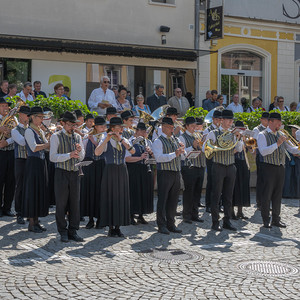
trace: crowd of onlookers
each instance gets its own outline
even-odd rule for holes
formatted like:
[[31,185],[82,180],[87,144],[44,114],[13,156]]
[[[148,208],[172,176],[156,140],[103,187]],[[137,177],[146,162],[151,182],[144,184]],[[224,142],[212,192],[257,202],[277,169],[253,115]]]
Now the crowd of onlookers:
[[[156,85],[154,94],[145,99],[143,95],[139,94],[134,98],[129,90],[124,85],[115,86],[110,90],[110,78],[102,75],[99,88],[93,90],[87,102],[89,109],[98,112],[99,115],[106,115],[106,108],[111,106],[115,107],[117,112],[119,113],[125,110],[132,110],[137,116],[141,110],[149,114],[153,113],[157,108],[167,104],[178,109],[179,117],[183,117],[189,108],[195,106],[194,99],[192,93],[188,92],[183,96],[182,90],[178,87],[174,89],[174,95],[168,99],[166,98],[163,85]],[[300,111],[300,103],[292,102],[288,107],[284,102],[284,97],[280,96],[274,96],[274,102],[267,108],[263,107],[263,101],[261,97],[257,96],[249,103],[245,97],[240,98],[238,94],[233,94],[231,104],[224,103],[224,95],[218,94],[218,90],[208,90],[206,93],[206,98],[199,103],[205,110],[209,111],[217,107],[222,106],[227,108],[235,113],[240,112],[251,112],[259,109],[270,111],[274,109],[281,111]],[[23,100],[33,101],[39,95],[47,97],[46,93],[41,90],[41,81],[25,82],[22,90],[18,93],[16,84],[11,84],[6,80],[2,80],[0,87],[0,97],[11,98],[18,96]],[[48,96],[51,97],[65,98],[66,100],[70,100],[70,91],[69,87],[65,86],[61,83],[57,83],[54,87],[54,93]]]

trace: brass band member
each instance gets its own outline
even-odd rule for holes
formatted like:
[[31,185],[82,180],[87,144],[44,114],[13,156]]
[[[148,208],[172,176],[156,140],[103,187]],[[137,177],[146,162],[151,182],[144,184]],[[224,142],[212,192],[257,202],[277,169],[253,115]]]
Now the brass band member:
[[[206,193],[205,198],[206,212],[210,213],[211,211],[211,205],[212,185],[212,175],[211,171],[212,165],[212,159],[206,159],[207,171],[207,178]],[[213,114],[212,120],[212,124],[205,129],[203,133],[204,136],[207,137],[207,134],[213,130],[219,128],[221,121],[221,111],[215,110]]]
[[125,111],[121,113],[121,117],[123,121],[124,125],[123,132],[122,131],[122,136],[127,139],[131,138],[134,134],[134,130],[132,128],[133,124],[134,116],[133,112],[130,110],[125,110]]
[[88,134],[94,127],[94,122],[95,118],[92,113],[91,115],[90,113],[88,114],[87,114],[84,120],[85,124],[85,128],[83,128],[83,132],[84,134]]
[[[135,153],[131,155],[127,152],[125,160],[126,160],[129,175],[130,197],[131,225],[137,225],[133,215],[138,214],[137,222],[143,224],[147,224],[147,222],[142,215],[153,213],[153,177],[150,165],[146,165],[145,161],[148,157],[152,155],[151,142],[147,138],[146,125],[141,122],[137,124],[136,132],[133,137],[129,140],[133,145],[135,149]],[[140,142],[134,142],[140,139]]]
[[[212,161],[212,188],[211,204],[212,226],[213,230],[221,231],[222,229],[219,223],[219,203],[221,195],[222,194],[224,209],[223,228],[235,231],[236,229],[230,222],[232,211],[232,199],[236,174],[236,171],[234,155],[234,151],[241,152],[244,144],[236,139],[241,135],[237,132],[234,134],[228,131],[232,126],[233,122],[233,111],[224,109],[222,112],[222,118],[220,127],[210,132],[207,137],[205,144],[203,146],[203,150],[205,149],[205,145],[209,140],[220,148],[224,148],[225,150],[217,151],[213,154]],[[226,144],[234,145],[237,141],[236,147],[226,151]]]
[[[3,215],[13,217],[14,215],[11,211],[11,207],[14,195],[15,184],[14,169],[14,144],[12,139],[10,130],[8,127],[0,125],[0,133],[4,135],[4,138],[0,142],[0,217]],[[0,98],[0,124],[7,115],[9,111],[9,107],[11,103],[6,101],[4,98]]]
[[30,108],[26,106],[21,106],[19,110],[19,124],[12,130],[11,134],[15,144],[14,146],[15,162],[15,179],[16,183],[15,190],[15,209],[17,216],[17,224],[26,224],[21,213],[22,205],[22,201],[23,183],[25,175],[25,167],[27,156],[25,137],[25,131],[28,127],[29,120]]
[[[261,211],[262,193],[264,185],[263,183],[264,175],[264,174],[261,173],[261,169],[262,157],[257,148],[256,151],[256,161],[257,171],[256,192],[256,197],[257,209]],[[257,140],[258,138],[258,134],[267,128],[268,124],[269,113],[267,112],[263,112],[261,118],[261,124],[254,128],[253,131],[253,138]]]
[[[269,121],[267,129],[259,133],[257,142],[260,153],[263,157],[261,168],[262,174],[264,174],[264,185],[262,195],[261,211],[263,222],[265,228],[270,228],[273,226],[286,228],[286,225],[282,222],[280,220],[281,200],[285,174],[285,155],[286,150],[293,154],[300,154],[300,152],[296,146],[292,146],[287,140],[286,136],[279,132],[282,124],[281,119],[281,115],[278,113],[270,113],[269,117]],[[270,204],[272,201],[272,221],[270,224]]]
[[158,187],[157,218],[158,232],[165,234],[169,234],[171,232],[179,233],[183,232],[175,226],[175,217],[180,187],[180,182],[181,160],[180,155],[185,153],[184,147],[177,138],[173,136],[174,128],[174,123],[172,119],[168,117],[164,117],[162,120],[162,133],[153,143],[152,148],[157,164],[157,183]]
[[122,137],[123,126],[122,119],[118,117],[110,118],[109,129],[107,135],[100,141],[99,145],[95,150],[95,155],[100,155],[103,153],[106,161],[101,186],[100,222],[100,226],[109,226],[108,236],[115,237],[124,237],[124,234],[120,230],[120,226],[125,226],[130,224],[130,199],[128,175],[125,159],[126,150],[132,154],[136,153],[134,149],[127,140]]
[[[184,158],[182,161],[182,167],[181,172],[184,183],[183,202],[183,221],[186,223],[199,222],[203,222],[203,220],[199,218],[198,213],[199,193],[201,196],[201,193],[204,177],[206,162],[204,153],[202,153],[197,157],[192,159]],[[194,150],[200,151],[199,139],[195,138],[194,134],[196,126],[196,119],[193,117],[187,117],[184,124],[186,131],[179,137],[180,141],[184,144],[187,154]]]
[[116,107],[112,106],[110,108],[109,106],[106,110],[106,121],[109,122],[111,118],[116,117],[118,117],[118,115]]
[[94,121],[94,130],[89,134],[87,143],[86,148],[85,160],[91,160],[94,162],[88,166],[84,167],[84,175],[81,181],[81,214],[84,216],[89,216],[89,221],[86,226],[86,230],[95,227],[94,218],[97,218],[96,226],[97,230],[101,228],[100,223],[100,214],[101,192],[101,183],[104,169],[105,165],[105,159],[103,154],[100,156],[95,155],[95,149],[98,145],[100,141],[106,134],[107,127],[105,119],[103,117],[97,116]]
[[[77,165],[75,164],[84,159],[85,153],[80,135],[74,132],[77,119],[75,114],[68,111],[66,111],[63,116],[62,120],[63,128],[61,131],[57,132],[51,136],[50,145],[50,160],[55,163],[55,170],[54,185],[56,204],[56,220],[58,232],[61,236],[61,242],[67,242],[72,239],[77,242],[84,241],[77,233],[80,221],[80,183],[79,170]],[[67,224],[65,217],[67,210],[69,224]]]
[[47,166],[45,159],[45,149],[49,149],[49,144],[41,127],[44,116],[43,108],[37,106],[31,108],[30,114],[29,127],[25,131],[26,148],[28,157],[27,157],[24,174],[25,174],[22,198],[22,207],[21,216],[29,218],[29,222],[28,231],[31,231],[35,233],[40,233],[46,230],[39,222],[38,217],[44,217],[48,215],[49,203],[48,181]]

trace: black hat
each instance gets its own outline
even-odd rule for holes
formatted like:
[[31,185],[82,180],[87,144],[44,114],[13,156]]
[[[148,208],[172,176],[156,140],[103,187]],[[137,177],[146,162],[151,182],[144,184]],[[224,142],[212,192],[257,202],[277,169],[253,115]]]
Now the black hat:
[[268,119],[269,117],[269,112],[263,112],[261,118],[265,118]]
[[106,121],[103,117],[99,116],[98,115],[95,119],[94,126],[97,125],[106,125]]
[[86,115],[85,120],[85,121],[89,119],[95,119],[93,114],[90,113]]
[[79,117],[83,117],[83,114],[81,110],[79,109],[75,110],[74,113],[75,113],[77,118]]
[[77,119],[75,111],[74,113],[73,113],[69,111],[67,111],[63,114],[62,119],[63,122],[67,122],[67,121],[72,123],[76,123]]
[[272,119],[280,120],[281,122],[281,114],[276,112],[273,112],[269,114],[269,120]]
[[143,130],[147,130],[145,123],[141,122],[140,121],[137,125],[136,129]]
[[32,108],[31,106],[30,113],[29,115],[40,114],[44,114],[43,108],[39,106],[33,106]]
[[244,127],[244,123],[241,121],[237,120],[235,123],[235,127]]
[[132,111],[130,110],[125,110],[125,111],[121,113],[121,116],[122,120],[129,118],[134,117],[134,115]]
[[188,125],[196,123],[196,119],[193,117],[188,117],[186,118],[184,123],[186,124],[184,125]]
[[106,115],[113,114],[117,114],[117,112],[116,108],[112,106],[113,107],[108,107],[106,110]]
[[9,107],[12,103],[11,102],[7,102],[6,99],[5,99],[2,97],[0,97],[0,104],[8,104]]
[[218,110],[215,110],[213,114],[213,118],[222,118],[222,112]]
[[178,113],[176,108],[174,107],[168,107],[166,113],[166,115],[177,115],[180,113]]
[[202,125],[204,122],[203,118],[197,118],[196,116],[196,124],[198,125]]
[[58,121],[62,121],[64,113],[61,113],[59,118]]
[[122,127],[123,123],[123,122],[121,118],[119,117],[114,117],[110,119],[110,121],[109,125],[121,125]]
[[30,110],[31,112],[30,107],[26,106],[21,106],[19,109],[19,113],[24,113],[22,114],[30,115]]
[[221,115],[223,119],[233,119],[233,111],[225,109],[226,110],[223,110]]
[[48,112],[52,111],[52,109],[48,107],[43,107],[44,112]]
[[175,125],[174,124],[174,123],[172,119],[172,118],[167,117],[163,117],[162,121],[160,122],[163,124]]

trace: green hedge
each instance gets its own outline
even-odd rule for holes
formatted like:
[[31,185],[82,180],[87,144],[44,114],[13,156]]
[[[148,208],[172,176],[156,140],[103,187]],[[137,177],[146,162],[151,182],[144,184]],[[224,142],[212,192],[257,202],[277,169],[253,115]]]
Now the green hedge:
[[[238,120],[243,121],[245,125],[247,125],[251,130],[255,127],[259,125],[260,123],[261,116],[263,112],[262,110],[258,110],[250,113],[235,113],[234,116],[235,121]],[[284,125],[291,125],[291,124],[300,126],[300,112],[280,112],[282,117],[282,121]],[[205,118],[205,117],[208,112],[201,107],[197,108],[191,107],[187,112],[185,116],[183,117],[185,118],[189,116],[200,117]],[[270,112],[276,112],[274,111],[276,110],[272,111]]]

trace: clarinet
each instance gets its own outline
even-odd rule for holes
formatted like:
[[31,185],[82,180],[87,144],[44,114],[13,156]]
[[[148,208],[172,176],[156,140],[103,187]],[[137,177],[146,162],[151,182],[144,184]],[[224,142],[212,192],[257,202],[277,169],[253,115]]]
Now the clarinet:
[[[75,152],[76,148],[76,141],[74,131],[72,131],[72,141],[73,149]],[[83,176],[84,174],[82,170],[82,166],[79,166],[79,172],[78,176]],[[79,163],[79,159],[74,160],[77,162],[75,163]]]
[[[151,166],[146,160],[144,160],[144,164],[146,164],[147,168],[147,172],[150,173],[152,173]],[[146,137],[144,141],[145,143],[145,152],[149,154],[146,149],[147,145],[147,141]]]
[[[133,145],[134,144],[138,143],[140,146],[144,147],[144,152],[147,152],[148,153],[146,149],[147,143],[147,139],[143,137],[137,137],[139,138],[137,138],[133,141]],[[145,160],[144,158],[143,162],[146,166],[147,168],[147,172],[150,173],[152,172],[151,167],[152,166],[148,163],[147,162],[146,158]],[[140,139],[142,138],[145,143],[145,145],[141,144],[141,140]]]

